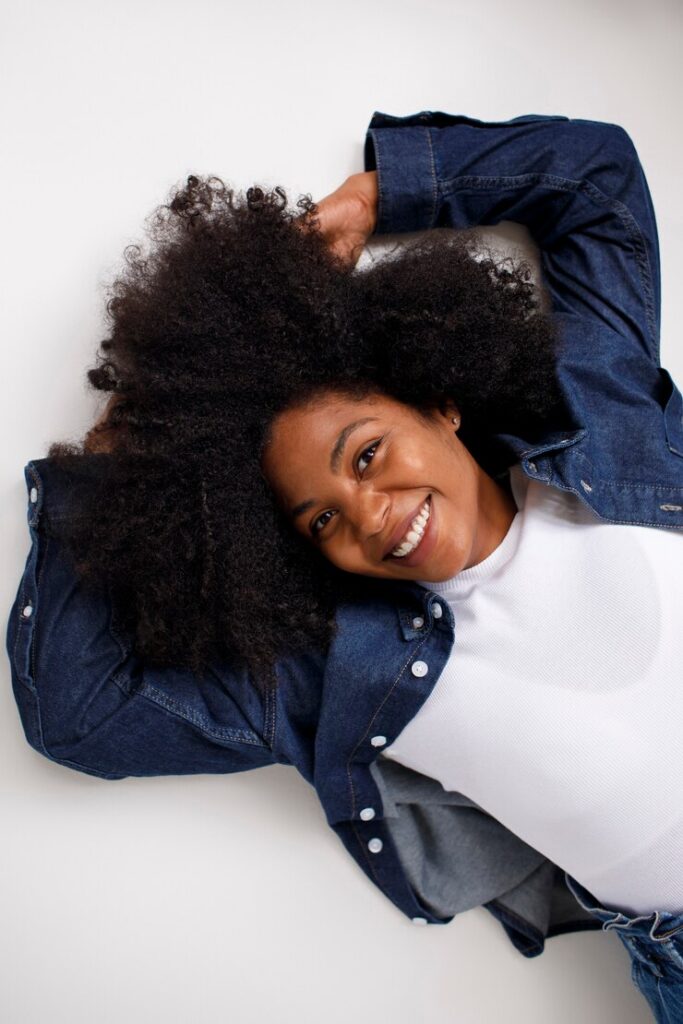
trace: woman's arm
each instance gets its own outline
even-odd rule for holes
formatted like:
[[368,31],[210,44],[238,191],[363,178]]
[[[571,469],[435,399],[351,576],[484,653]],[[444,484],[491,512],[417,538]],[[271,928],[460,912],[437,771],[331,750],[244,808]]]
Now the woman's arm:
[[619,125],[557,116],[526,115],[504,122],[485,122],[462,115],[425,111],[401,118],[375,111],[365,138],[365,168],[378,171],[378,233],[414,231],[441,226],[462,228],[511,220],[525,225],[540,249],[541,266],[555,311],[596,330],[604,345],[619,348],[619,359],[639,358],[659,366],[660,292],[659,246],[654,211],[644,172],[631,139]]
[[[24,468],[31,545],[7,624],[6,645],[14,694],[27,741],[40,754],[64,766],[106,779],[173,774],[234,773],[275,763],[265,706],[245,668],[217,659],[203,679],[186,669],[156,668],[136,656],[131,636],[117,628],[109,596],[86,588],[75,573],[70,557],[52,527],[71,515],[71,495],[78,482],[48,458],[30,461]],[[294,671],[309,671],[310,659],[299,659]],[[83,461],[96,473],[96,459]]]

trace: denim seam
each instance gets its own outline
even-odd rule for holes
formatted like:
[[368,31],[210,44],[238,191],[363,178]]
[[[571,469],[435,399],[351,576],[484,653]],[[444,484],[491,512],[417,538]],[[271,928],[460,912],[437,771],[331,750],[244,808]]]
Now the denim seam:
[[438,205],[438,196],[439,192],[438,181],[436,171],[435,157],[432,136],[432,129],[425,128],[430,157],[431,169],[431,183],[430,181],[432,196],[432,212],[430,218],[430,226],[433,227],[436,220]]
[[676,486],[642,483],[634,483],[611,478],[606,478],[603,482],[615,487],[625,490],[626,489],[650,491],[651,490],[658,490],[667,492],[674,491],[679,491],[683,494],[683,487]]
[[[37,622],[34,614],[29,623],[32,630],[30,649],[30,677],[33,683],[33,687],[28,687],[35,697],[35,711],[38,731],[39,741],[45,756],[54,762],[69,767],[85,770],[102,778],[119,777],[96,772],[92,769],[75,761],[58,757],[51,752],[46,743],[44,734],[41,707],[41,700],[37,684],[35,665],[35,650]],[[36,582],[36,606],[37,608],[39,590],[44,573],[51,538],[44,536],[45,546],[39,571]],[[16,644],[15,646],[15,664],[16,662]]]
[[[177,703],[147,682],[143,682],[136,690],[132,692],[121,672],[114,672],[110,678],[128,698],[138,694],[156,705],[164,708],[167,712],[199,729],[205,736],[219,741],[223,740],[271,749],[270,745],[254,731],[247,731],[235,729],[217,730],[211,728],[202,716],[183,711]],[[109,633],[118,645],[123,659],[129,656],[131,649],[130,645],[125,643],[113,624],[113,606],[110,602],[109,621]]]
[[575,180],[538,172],[509,176],[459,176],[448,179],[441,183],[443,197],[465,188],[475,188],[479,191],[509,189],[514,190],[524,185],[544,185],[557,191],[582,193],[597,204],[608,207],[622,221],[629,240],[633,245],[644,295],[647,323],[653,348],[652,355],[659,365],[657,331],[651,268],[643,235],[637,221],[627,206],[619,201],[608,196],[587,180]]
[[502,904],[500,897],[496,897],[483,904],[486,909],[518,934],[518,942],[520,933],[522,935],[526,950],[537,950],[542,954],[545,943],[546,935],[529,921]]
[[382,888],[379,878],[375,869],[375,864],[369,857],[365,842],[361,837],[357,829],[354,819],[356,803],[356,797],[351,768],[351,761],[355,752],[360,746],[370,732],[372,724],[400,680],[414,655],[424,644],[431,631],[431,627],[421,640],[416,650],[411,653],[401,668],[398,675],[371,717],[365,732],[351,752],[346,767],[347,777],[351,794],[351,816],[350,824],[354,835],[359,843],[365,860],[376,884]]
[[[373,878],[374,882],[387,897],[390,898],[392,903],[405,913],[403,909],[386,891],[380,880],[375,868],[376,861],[373,860],[374,855],[370,855],[368,851],[366,842],[361,836],[357,829],[355,821],[351,820],[350,824],[354,835],[359,844],[364,861],[366,862]],[[418,898],[417,893],[413,890],[412,886],[408,883],[413,899],[418,907],[424,912],[434,916],[433,912],[426,909]],[[438,921],[435,923],[447,923],[452,921],[454,914],[447,918],[446,922]],[[390,834],[387,829],[387,838],[384,842],[393,842]]]
[[[18,623],[15,635],[13,660],[16,666],[18,662],[18,654],[19,642],[22,637],[22,629],[33,629],[35,608],[32,604],[33,612],[30,620],[26,620],[22,613],[23,608],[27,606],[28,600],[26,594],[27,588],[26,571],[22,579],[19,604],[16,609]],[[29,664],[29,674],[27,679],[23,671],[19,677],[23,685],[37,697],[32,664],[32,651],[34,639],[34,633],[32,630],[30,641]],[[27,558],[31,559],[31,551]]]
[[[16,666],[18,659],[18,647],[22,628],[30,628],[31,632],[29,652],[29,676],[27,680],[23,672],[19,678],[28,690],[35,695],[37,708],[38,708],[38,695],[35,680],[34,657],[35,631],[35,614],[38,601],[38,591],[45,559],[43,559],[40,572],[36,580],[36,588],[35,605],[31,605],[33,610],[31,618],[27,621],[22,613],[24,607],[29,603],[26,596],[27,590],[27,574],[25,570],[22,578],[20,596],[20,606],[16,609],[19,621],[15,637],[14,650],[14,663]],[[33,509],[33,523],[30,515],[28,520],[30,530],[35,531],[36,537],[31,531],[31,546],[26,561],[30,563],[34,547],[37,559],[39,541],[37,535],[37,511]],[[29,464],[29,472],[38,492],[38,503],[42,486],[39,476],[33,468],[32,464]],[[47,545],[50,538],[46,538]],[[42,741],[42,727],[41,729],[41,743]]]
[[353,833],[359,844],[363,858],[367,864],[375,883],[384,893],[384,889],[382,886],[379,878],[375,870],[375,865],[368,852],[366,843],[359,833],[353,820],[351,820],[350,823]]
[[[37,624],[37,621],[34,615],[32,619],[32,632],[30,650],[30,666],[31,678],[35,681],[36,677],[35,668],[35,651]],[[50,544],[50,538],[45,536],[45,547],[41,564],[36,583],[36,611],[38,603],[38,597],[46,563]]]
[[[143,681],[141,686],[136,689],[133,695],[138,695],[145,698],[155,705],[162,708],[169,713],[195,727],[208,737],[220,741],[235,742],[268,749],[268,745],[260,738],[256,732],[227,728],[222,730],[210,728],[201,716],[185,712],[177,703],[150,684]],[[130,691],[125,685],[119,673],[114,673],[110,678],[129,699],[132,695]]]
[[117,780],[128,777],[123,773],[115,773],[101,772],[93,767],[71,759],[58,757],[49,752],[46,747],[46,753],[50,760],[62,766],[84,772],[102,779],[113,780]]
[[[21,676],[21,681],[33,695],[35,702],[35,713],[39,743],[45,756],[56,763],[65,763],[50,752],[45,741],[41,709],[41,701],[38,689],[35,672],[35,639],[37,626],[36,611],[38,604],[38,595],[44,572],[50,541],[49,537],[45,535],[44,540],[45,546],[40,567],[36,580],[36,592],[34,608],[34,612],[29,620],[20,621],[15,638],[14,653],[14,663],[17,664],[17,649],[22,628],[31,628],[29,655],[29,681]],[[26,577],[24,576],[21,589],[21,608],[25,607],[26,597]],[[37,560],[39,541],[37,536],[32,541],[32,550],[35,545]],[[31,526],[37,533],[37,516]],[[33,477],[40,486],[40,478],[33,472]],[[20,616],[22,611],[18,607],[17,611]]]
[[[371,731],[372,725],[415,655],[425,643],[432,630],[431,626],[421,639],[417,647],[404,662],[398,674],[385,694],[371,719],[365,732],[358,740],[352,751],[346,764],[346,773],[351,794],[351,819],[350,824],[354,835],[376,883],[381,889],[381,884],[375,866],[375,862],[369,858],[366,842],[361,839],[353,819],[356,804],[355,789],[353,785],[353,776],[351,770],[351,760],[355,752]],[[414,892],[413,897],[417,902],[417,897]]]
[[431,626],[419,640],[417,648],[410,653],[400,670],[396,678],[371,717],[364,733],[360,738],[350,753],[346,767],[347,777],[351,794],[351,815],[355,815],[356,797],[351,768],[351,763],[355,753],[366,739],[372,728],[373,723],[391,695],[404,674],[408,665],[424,644],[432,631]]
[[276,713],[277,707],[276,696],[273,691],[272,687],[269,686],[265,693],[263,701],[264,725],[264,741],[272,752],[275,741]]
[[378,198],[377,225],[383,224],[384,208],[385,204],[383,192],[384,192],[383,169],[380,158],[380,148],[375,137],[375,132],[371,130],[370,134],[372,139],[375,158],[378,186]]
[[[19,621],[15,635],[14,650],[14,666],[18,664],[18,649],[19,641],[22,636],[22,629],[30,629],[29,662],[29,668],[28,679],[24,673],[17,674],[23,685],[34,695],[36,702],[36,710],[39,726],[40,738],[43,749],[47,749],[44,742],[40,712],[40,703],[35,676],[35,650],[36,612],[38,604],[38,594],[43,575],[49,543],[49,538],[45,537],[45,549],[35,585],[35,603],[30,604],[33,610],[31,617],[27,620],[22,614],[22,609],[30,602],[26,596],[27,590],[27,578],[25,572],[22,581],[20,595],[20,603],[16,610]],[[37,560],[39,541],[37,537],[32,543],[28,557],[30,561],[34,546]]]
[[[136,690],[131,690],[125,677],[119,672],[114,672],[110,679],[128,699],[137,694],[198,730],[209,738],[218,742],[230,742],[272,750],[269,744],[255,732],[233,729],[218,730],[210,728],[203,717],[182,711],[180,706],[150,684],[144,681]],[[129,646],[125,644],[113,625],[113,611],[110,607],[109,632],[119,647],[123,657],[127,657],[130,652]]]
[[[634,525],[633,520],[618,520],[602,515],[588,503],[583,494],[575,488],[566,486],[554,480],[552,486],[576,495],[586,507],[590,509],[601,521],[617,524]],[[646,485],[622,483],[607,478],[606,483],[618,487],[630,487],[647,490],[658,489],[666,491],[677,490],[683,490],[683,488],[674,488],[658,485]],[[675,530],[683,530],[683,524],[667,524],[642,520],[638,520],[637,525],[658,527],[662,529]]]

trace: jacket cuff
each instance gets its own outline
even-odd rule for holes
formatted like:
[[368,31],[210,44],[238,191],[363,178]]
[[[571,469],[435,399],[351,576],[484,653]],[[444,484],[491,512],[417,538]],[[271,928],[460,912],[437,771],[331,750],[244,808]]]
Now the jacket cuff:
[[50,535],[52,526],[78,517],[79,511],[78,501],[80,492],[100,471],[109,455],[102,453],[93,453],[75,457],[70,463],[71,468],[57,465],[54,459],[42,458],[29,461],[24,468],[24,475],[28,496],[28,507],[27,516],[29,525],[37,529],[40,523],[42,531]]
[[[378,179],[378,207],[375,234],[381,234],[425,230],[435,226],[437,211],[437,183],[430,135],[427,126],[404,123],[414,118],[398,119],[375,111],[367,131],[364,149],[364,163],[366,171],[376,170]],[[382,126],[387,120],[397,122],[397,126]]]

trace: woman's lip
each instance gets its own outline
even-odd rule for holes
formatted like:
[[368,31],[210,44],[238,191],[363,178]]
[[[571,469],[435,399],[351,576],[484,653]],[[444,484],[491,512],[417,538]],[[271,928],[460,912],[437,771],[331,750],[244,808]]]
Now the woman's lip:
[[422,500],[418,506],[413,511],[410,515],[401,525],[400,531],[395,532],[389,545],[383,556],[382,560],[386,560],[391,556],[391,552],[400,544],[402,543],[414,520],[419,516],[420,512],[426,501],[430,500],[430,495],[427,495],[427,498]]
[[433,527],[433,523],[435,512],[433,498],[429,494],[430,508],[430,515],[421,540],[417,547],[409,555],[402,557],[396,557],[390,554],[385,560],[409,566],[419,565],[423,560],[429,556],[434,546],[436,538],[436,533]]

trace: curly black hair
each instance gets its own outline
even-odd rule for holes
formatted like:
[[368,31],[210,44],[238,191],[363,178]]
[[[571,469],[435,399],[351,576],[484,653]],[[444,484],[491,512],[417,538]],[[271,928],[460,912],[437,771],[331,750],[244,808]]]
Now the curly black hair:
[[285,189],[254,186],[239,194],[217,177],[190,176],[146,220],[150,246],[129,245],[106,302],[107,332],[87,377],[90,387],[117,395],[105,427],[112,441],[107,454],[94,454],[83,443],[53,442],[47,453],[72,478],[72,515],[52,528],[65,544],[82,584],[107,591],[119,626],[130,633],[137,654],[151,665],[185,667],[202,676],[212,658],[242,659],[256,688],[277,686],[276,662],[282,655],[309,650],[326,653],[334,635],[336,606],[377,581],[338,570],[286,520],[262,473],[261,457],[277,414],[330,391],[359,399],[378,392],[424,411],[452,398],[464,415],[459,437],[486,470],[503,465],[491,437],[498,431],[533,433],[561,400],[556,374],[558,331],[551,314],[543,312],[527,261],[497,257],[478,243],[474,230],[436,229],[359,269],[333,254],[320,229],[316,205],[307,194],[290,210]]

